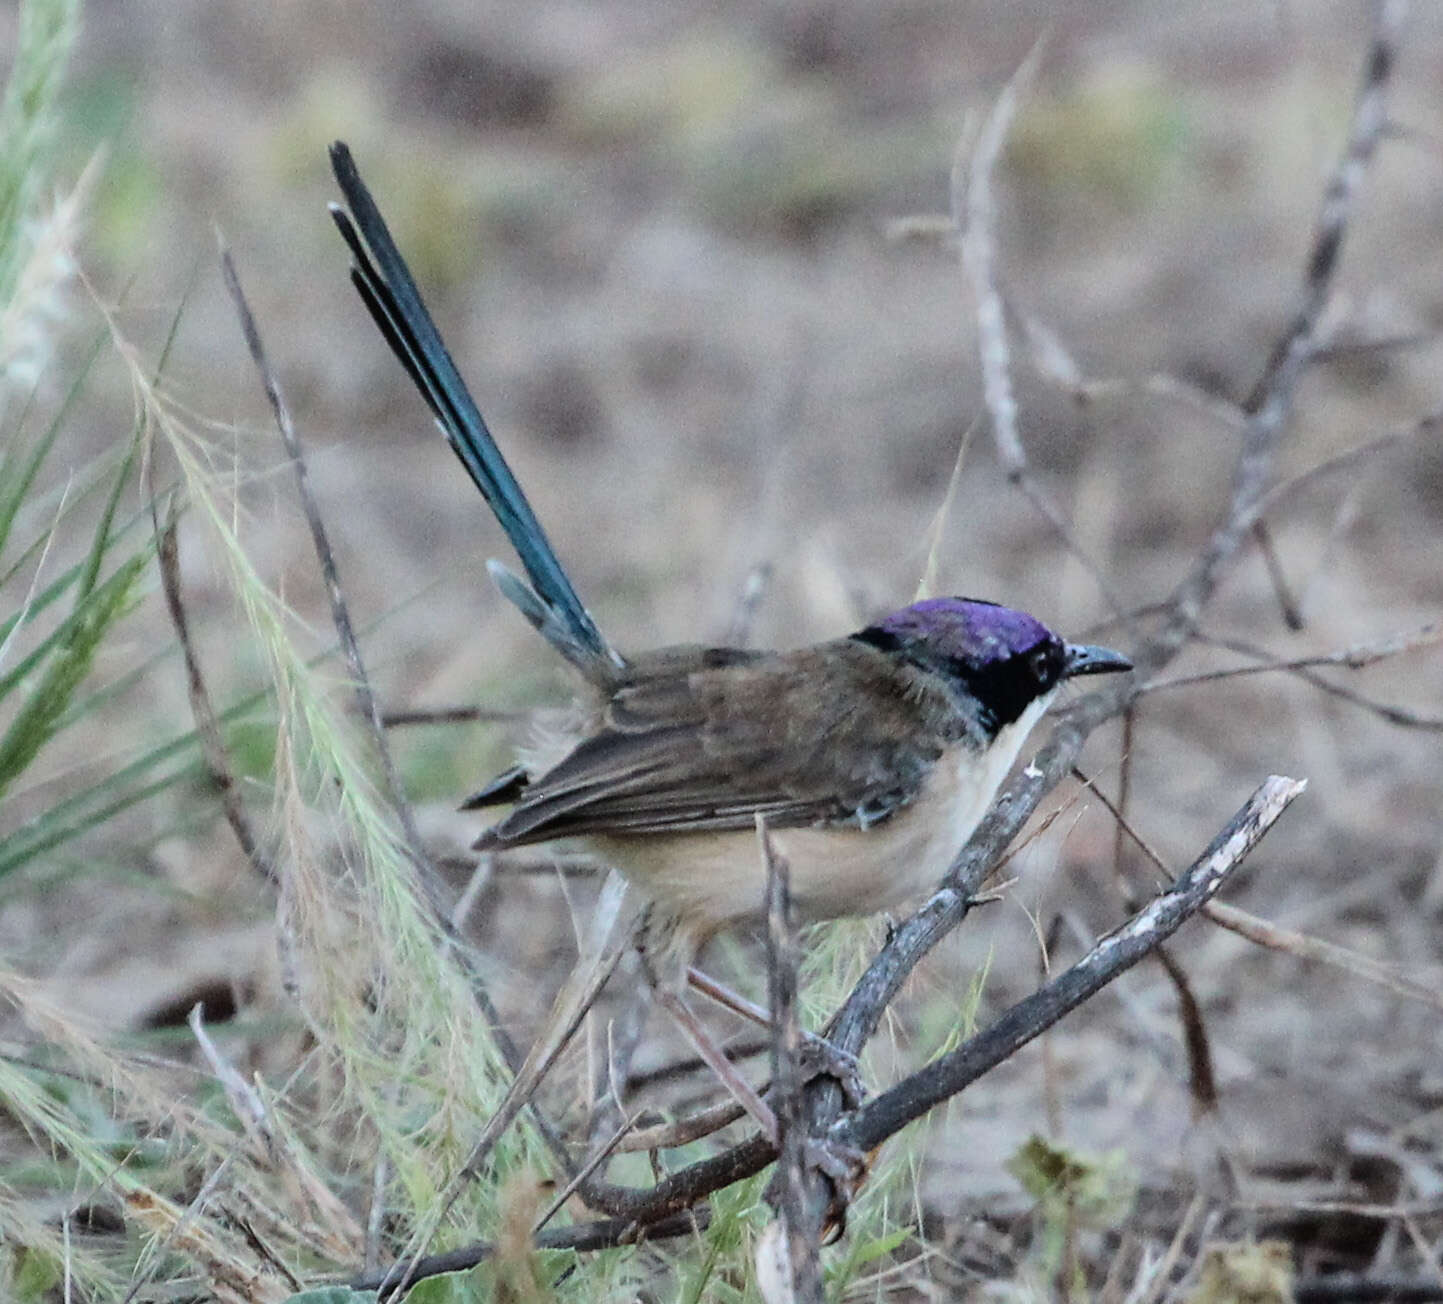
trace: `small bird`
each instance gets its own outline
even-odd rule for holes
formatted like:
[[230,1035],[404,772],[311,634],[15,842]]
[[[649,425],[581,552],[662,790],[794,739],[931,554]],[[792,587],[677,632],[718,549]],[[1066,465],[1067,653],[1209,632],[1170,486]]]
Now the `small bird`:
[[513,544],[527,579],[492,560],[487,566],[501,591],[580,676],[581,690],[566,726],[467,801],[463,810],[511,804],[511,811],[480,835],[476,848],[497,849],[575,838],[623,874],[649,903],[639,938],[644,964],[659,997],[712,1068],[775,1140],[772,1113],[721,1053],[681,998],[688,967],[716,931],[762,912],[767,878],[757,839],[758,816],[788,867],[797,914],[811,920],[869,914],[898,906],[932,889],[986,813],[1029,732],[1069,678],[1131,670],[1128,658],[1105,647],[1069,644],[1028,614],[976,598],[940,597],[913,603],[848,636],[787,652],[690,645],[622,656],[605,637],[581,602],[473,401],[345,144],[331,146],[332,166],[350,212],[333,203],[330,211],[353,256],[351,278],[372,316]]

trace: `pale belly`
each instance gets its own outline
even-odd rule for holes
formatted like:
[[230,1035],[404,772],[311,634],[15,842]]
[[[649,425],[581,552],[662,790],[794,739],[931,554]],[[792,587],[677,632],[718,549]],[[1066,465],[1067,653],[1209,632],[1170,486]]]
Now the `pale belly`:
[[[905,808],[874,827],[790,828],[772,830],[773,843],[790,866],[791,892],[801,919],[814,920],[875,913],[896,908],[934,889],[952,860],[988,810],[1028,731],[1046,706],[1045,701],[1030,708],[982,754],[962,744],[940,758],[919,795]],[[616,867],[646,896],[680,921],[687,932],[700,941],[726,924],[764,912],[766,875],[754,831],[588,838],[597,854]]]

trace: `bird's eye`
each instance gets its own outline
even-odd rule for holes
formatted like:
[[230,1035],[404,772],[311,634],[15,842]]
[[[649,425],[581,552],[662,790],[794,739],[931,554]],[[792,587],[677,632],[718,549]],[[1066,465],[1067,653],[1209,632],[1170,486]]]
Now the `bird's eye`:
[[1039,648],[1030,654],[1029,663],[1032,673],[1039,683],[1049,683],[1053,676],[1053,661],[1048,648]]

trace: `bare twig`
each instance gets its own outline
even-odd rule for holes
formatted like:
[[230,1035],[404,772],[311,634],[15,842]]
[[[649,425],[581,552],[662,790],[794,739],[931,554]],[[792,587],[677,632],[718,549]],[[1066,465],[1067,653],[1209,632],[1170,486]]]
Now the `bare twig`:
[[210,778],[217,790],[224,815],[246,859],[261,877],[274,885],[278,880],[275,864],[261,846],[240,791],[192,638],[182,596],[178,556],[178,525],[173,513],[162,530],[152,501],[152,513],[159,541],[159,569],[168,612],[183,654],[187,675],[187,688],[192,714]]
[[[1443,993],[1403,977],[1390,967],[1369,957],[1327,941],[1273,923],[1227,903],[1212,901],[1203,908],[1203,914],[1212,922],[1258,945],[1305,960],[1323,963],[1383,987],[1401,996],[1443,1009]],[[1126,834],[1168,881],[1175,879],[1171,868],[1102,790],[1079,772],[1077,777],[1083,781],[1112,815],[1120,831]]]
[[1383,0],[1379,7],[1362,81],[1356,98],[1346,146],[1327,183],[1319,210],[1298,306],[1288,327],[1279,339],[1245,406],[1248,415],[1227,511],[1190,573],[1173,592],[1170,617],[1136,662],[1146,674],[1170,658],[1191,633],[1226,564],[1235,556],[1263,502],[1278,440],[1292,413],[1297,384],[1315,349],[1354,202],[1386,123],[1386,95],[1408,6],[1405,0]]
[[780,1149],[777,1177],[769,1196],[779,1216],[785,1248],[788,1299],[799,1304],[820,1304],[823,1297],[819,1255],[820,1225],[812,1216],[806,1200],[807,1133],[800,1059],[802,1037],[797,1008],[798,962],[795,918],[789,889],[789,866],[772,845],[763,816],[757,815],[757,833],[767,881],[767,958],[772,1036],[772,1107],[777,1119]]
[[1013,386],[1005,304],[998,287],[996,268],[996,205],[991,181],[1016,111],[1037,70],[1044,44],[1037,42],[1002,90],[983,124],[968,162],[964,156],[965,142],[960,142],[953,166],[950,193],[953,222],[959,231],[962,262],[973,292],[984,400],[998,456],[1009,481],[1017,487],[1082,565],[1110,607],[1119,613],[1125,606],[1111,588],[1101,570],[1076,539],[1063,516],[1031,476],[1018,425],[1018,409]]
[[1395,972],[1391,967],[1353,950],[1273,923],[1227,903],[1211,902],[1204,913],[1211,921],[1259,945],[1288,954],[1303,960],[1319,962],[1366,980],[1405,998],[1443,1009],[1443,992],[1408,979]]
[[626,1136],[617,1147],[618,1152],[654,1151],[678,1147],[706,1137],[741,1119],[746,1111],[737,1102],[728,1099],[688,1117],[650,1127]]
[[532,1227],[533,1236],[544,1227],[597,1169],[615,1152],[623,1139],[635,1124],[635,1115],[622,1122],[613,1134],[578,1170]]
[[385,735],[378,704],[371,689],[340,581],[333,551],[310,484],[308,466],[283,393],[268,360],[258,327],[242,288],[229,249],[221,247],[223,277],[296,478],[297,492],[308,526],[328,596],[333,621],[352,682],[357,707],[370,727],[370,734],[388,796],[400,822],[408,851],[418,873],[420,886],[441,920],[446,918],[436,877],[405,795]]
[[1306,782],[1275,775],[1265,782],[1178,881],[1115,931],[1105,936],[1078,962],[1002,1015],[992,1026],[837,1122],[829,1133],[835,1140],[863,1149],[872,1148],[941,1101],[962,1090],[1140,960],[1174,932],[1216,894],[1246,856],[1292,801],[1304,791]]
[[[709,1224],[705,1209],[680,1213],[644,1224],[630,1218],[619,1217],[539,1232],[534,1238],[535,1248],[543,1250],[565,1249],[587,1252],[699,1233]],[[464,1271],[488,1259],[495,1247],[485,1241],[470,1246],[420,1259],[415,1262],[406,1284],[446,1273]],[[393,1298],[402,1285],[389,1282],[386,1270],[364,1274],[346,1283],[355,1291],[379,1291],[383,1298]]]
[[1273,513],[1286,502],[1322,479],[1341,471],[1348,470],[1381,453],[1410,441],[1436,433],[1443,422],[1443,412],[1435,411],[1427,414],[1407,427],[1389,432],[1337,453],[1275,485],[1264,497],[1258,507],[1258,516],[1264,516]]
[[[1332,666],[1360,669],[1399,655],[1443,642],[1443,623],[1430,622],[1412,631],[1393,635],[1378,641],[1352,645],[1332,652],[1282,660],[1265,650],[1234,641],[1208,640],[1246,655],[1268,658],[1260,664],[1231,667],[1147,682],[1135,688],[1138,695],[1272,672],[1297,672]],[[1331,684],[1314,676],[1301,675],[1309,682],[1321,687]]]
[[608,1026],[605,1062],[598,1066],[592,1088],[592,1114],[588,1131],[589,1144],[596,1148],[609,1128],[618,1125],[626,1108],[626,1092],[634,1085],[630,1072],[631,1063],[641,1042],[652,1003],[652,990],[649,983],[642,981],[629,984],[627,997],[620,1012]]
[[[633,1070],[625,1077],[628,1091],[642,1090],[654,1085],[667,1082],[705,1070],[706,1066],[699,1056],[685,1056],[644,1071]],[[771,1046],[770,1037],[759,1037],[730,1044],[722,1048],[727,1057],[737,1061],[768,1052]]]
[[1252,533],[1263,559],[1286,628],[1295,632],[1304,629],[1304,621],[1299,601],[1295,595],[1283,569],[1270,528],[1265,520],[1260,517],[1253,522]]

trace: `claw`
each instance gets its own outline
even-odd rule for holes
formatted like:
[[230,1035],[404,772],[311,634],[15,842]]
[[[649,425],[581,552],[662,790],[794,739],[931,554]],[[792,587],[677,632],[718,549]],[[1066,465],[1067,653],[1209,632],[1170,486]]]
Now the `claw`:
[[857,1056],[820,1037],[808,1037],[801,1049],[801,1067],[805,1080],[809,1082],[823,1076],[833,1079],[840,1086],[848,1110],[857,1108],[866,1098],[866,1089],[862,1076],[860,1062]]
[[812,1138],[807,1141],[804,1152],[806,1164],[827,1178],[832,1188],[832,1196],[825,1219],[821,1241],[822,1245],[833,1244],[845,1234],[847,1211],[869,1172],[869,1157],[865,1151],[825,1138]]

